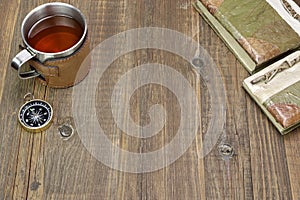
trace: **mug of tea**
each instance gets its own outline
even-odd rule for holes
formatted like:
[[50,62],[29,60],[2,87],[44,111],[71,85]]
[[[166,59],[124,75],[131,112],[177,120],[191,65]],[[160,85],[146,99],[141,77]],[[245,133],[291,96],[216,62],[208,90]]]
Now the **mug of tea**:
[[[27,79],[37,77],[45,84],[51,87],[58,88],[64,88],[72,86],[82,80],[88,74],[89,68],[89,59],[86,59],[90,50],[87,34],[88,33],[86,20],[80,10],[69,4],[57,2],[40,5],[33,10],[24,18],[21,27],[21,32],[24,48],[12,59],[11,66],[17,70],[18,74],[21,79]],[[29,65],[27,72],[24,69],[26,64]]]

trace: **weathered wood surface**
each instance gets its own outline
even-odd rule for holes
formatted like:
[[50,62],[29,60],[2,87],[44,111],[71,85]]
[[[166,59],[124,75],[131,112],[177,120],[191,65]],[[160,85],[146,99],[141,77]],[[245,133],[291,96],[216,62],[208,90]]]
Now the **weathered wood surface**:
[[[21,44],[20,25],[26,14],[35,7],[50,1],[36,0],[31,1],[11,0],[1,0],[0,5],[0,55],[2,62],[0,69],[0,161],[0,199],[205,199],[300,199],[300,151],[300,128],[285,136],[280,135],[242,88],[242,80],[248,76],[246,71],[222,42],[192,7],[190,0],[147,0],[135,1],[123,0],[117,1],[77,0],[63,1],[77,6],[87,17],[92,48],[111,36],[126,30],[143,27],[163,27],[178,31],[194,39],[209,52],[221,74],[226,92],[226,121],[222,136],[209,154],[202,159],[197,156],[202,142],[201,130],[187,151],[174,163],[157,171],[146,173],[126,173],[109,168],[90,155],[83,145],[76,131],[71,139],[67,141],[62,140],[58,134],[57,127],[67,119],[72,119],[72,94],[73,88],[58,90],[45,87],[35,80],[19,80],[15,71],[9,67],[11,59],[19,50],[17,45]],[[172,92],[158,85],[146,85],[135,92],[131,100],[131,114],[133,119],[142,125],[149,123],[149,116],[145,114],[151,105],[158,103],[165,107],[168,115],[166,127],[157,135],[148,139],[130,137],[119,130],[110,115],[102,115],[109,113],[106,107],[99,107],[99,120],[108,132],[108,138],[115,144],[126,150],[139,153],[157,150],[167,144],[174,136],[173,129],[178,128],[180,109]],[[122,56],[113,63],[108,77],[99,83],[99,92],[97,98],[100,104],[109,104],[113,86],[126,71],[141,64],[157,62],[171,66],[187,78],[201,99],[202,125],[205,130],[210,102],[206,88],[189,64],[169,53],[161,50],[148,49],[135,51]],[[23,102],[23,95],[29,92],[34,93],[35,97],[45,99],[53,105],[55,116],[52,126],[44,133],[30,134],[23,130],[17,122],[17,113]],[[218,151],[223,143],[233,146],[234,154],[231,158],[223,157]],[[117,158],[125,162],[127,158]]]

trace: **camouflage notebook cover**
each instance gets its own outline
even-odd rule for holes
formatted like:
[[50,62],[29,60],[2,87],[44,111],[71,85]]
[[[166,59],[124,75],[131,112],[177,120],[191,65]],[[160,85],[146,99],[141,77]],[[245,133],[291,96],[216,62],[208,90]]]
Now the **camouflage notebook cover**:
[[[252,73],[259,68],[267,65],[286,53],[296,49],[300,46],[300,14],[297,20],[297,13],[300,13],[300,7],[299,9],[300,0],[293,1],[291,0],[202,0],[196,2],[194,6],[206,19],[214,28],[219,35],[224,38],[224,31],[216,30],[215,24],[217,23],[221,24],[230,35],[232,37],[236,40],[237,44],[225,42],[230,46],[233,51],[250,73]],[[240,58],[240,50],[234,47],[238,45],[248,54]],[[248,64],[245,63],[244,59],[251,59],[252,61],[248,61]],[[209,12],[205,13],[204,7]]]

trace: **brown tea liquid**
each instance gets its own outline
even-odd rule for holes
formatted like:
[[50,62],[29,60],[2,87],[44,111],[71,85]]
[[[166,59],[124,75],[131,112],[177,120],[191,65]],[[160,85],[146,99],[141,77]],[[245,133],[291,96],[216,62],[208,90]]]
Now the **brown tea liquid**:
[[69,17],[63,16],[52,16],[41,20],[36,23],[30,30],[27,37],[27,41],[30,46],[39,51],[49,53],[55,53],[63,51],[68,49],[75,45],[79,41],[83,34],[83,29],[77,21]]

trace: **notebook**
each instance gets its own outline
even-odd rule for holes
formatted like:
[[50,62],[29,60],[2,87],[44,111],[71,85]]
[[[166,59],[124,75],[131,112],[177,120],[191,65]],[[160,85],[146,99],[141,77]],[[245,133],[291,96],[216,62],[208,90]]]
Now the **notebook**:
[[223,40],[236,56],[247,70],[252,74],[296,50],[300,45],[300,22],[291,15],[300,12],[300,0],[295,1],[289,0],[202,0],[194,2],[194,7],[206,20]]

